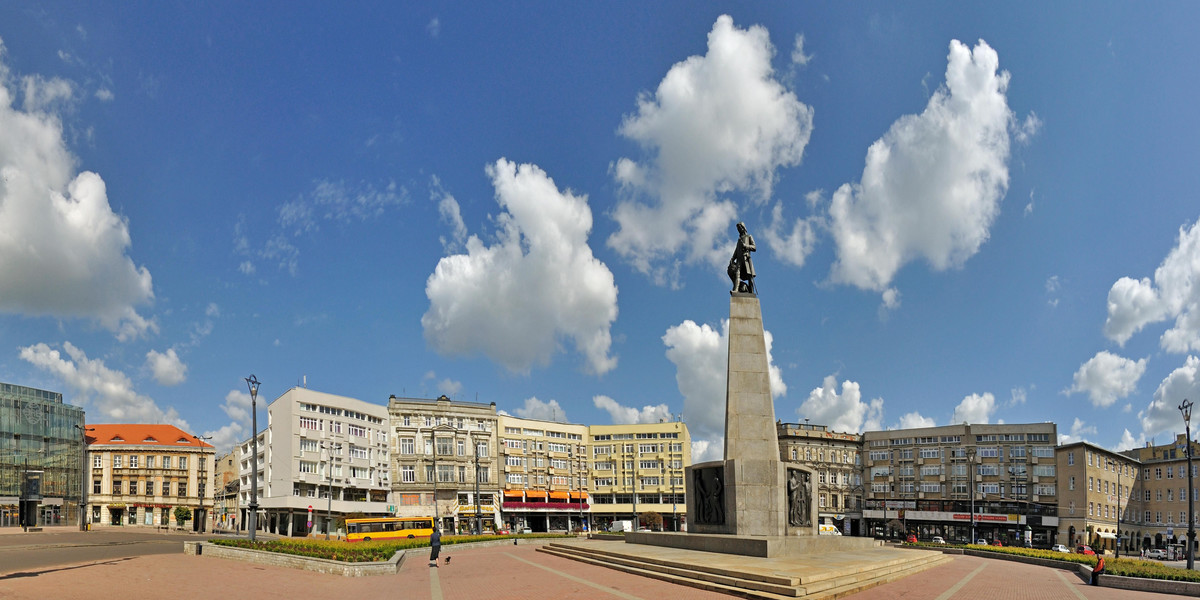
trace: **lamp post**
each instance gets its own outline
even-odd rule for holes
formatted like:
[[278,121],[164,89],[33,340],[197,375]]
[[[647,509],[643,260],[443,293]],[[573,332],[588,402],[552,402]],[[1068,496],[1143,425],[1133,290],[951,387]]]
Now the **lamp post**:
[[88,531],[88,506],[87,502],[88,486],[90,481],[87,451],[87,426],[75,424],[75,428],[81,432],[82,437],[81,458],[82,462],[81,479],[80,526],[80,531]]
[[250,512],[248,520],[249,538],[251,542],[255,541],[256,537],[258,502],[257,498],[258,492],[257,478],[258,474],[258,445],[256,399],[260,383],[253,373],[250,377],[246,378],[252,400],[252,474],[251,497],[249,505]]
[[966,451],[968,458],[968,468],[969,482],[971,496],[970,500],[971,544],[974,544],[977,540],[976,535],[976,529],[974,511],[975,494],[974,479],[974,462],[976,451],[975,447],[967,447]]
[[479,457],[480,459],[479,446],[480,442],[476,438],[472,437],[472,441],[475,447],[474,457],[475,461],[475,488],[474,492],[475,510],[475,535],[482,535],[481,518],[480,493],[480,480]]
[[1190,416],[1193,403],[1186,398],[1179,407],[1185,422],[1185,440],[1187,444],[1186,453],[1188,464],[1188,531],[1187,570],[1194,570],[1194,549],[1195,539],[1194,510],[1194,499],[1192,469],[1192,445],[1190,437]]
[[329,481],[328,486],[328,492],[326,518],[325,527],[325,539],[329,541],[330,537],[331,515],[333,473],[332,469],[333,463],[333,451],[335,448],[340,452],[341,448],[341,444],[331,444],[327,446],[322,444],[323,448],[329,450],[327,466],[326,466]]

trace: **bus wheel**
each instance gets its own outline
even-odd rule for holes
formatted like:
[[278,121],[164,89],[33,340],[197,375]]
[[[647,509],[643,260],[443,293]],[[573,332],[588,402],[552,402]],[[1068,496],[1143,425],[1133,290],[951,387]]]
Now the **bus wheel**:
[[406,537],[409,539],[414,539],[415,536],[411,534],[410,534]]
[[369,541],[372,539],[369,537],[364,537],[363,540],[365,542]]

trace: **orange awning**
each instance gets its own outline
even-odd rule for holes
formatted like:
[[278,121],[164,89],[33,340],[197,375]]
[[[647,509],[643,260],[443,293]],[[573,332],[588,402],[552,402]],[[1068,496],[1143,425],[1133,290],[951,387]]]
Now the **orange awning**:
[[587,500],[588,496],[587,492],[570,492],[570,498],[574,500]]
[[504,490],[504,496],[511,498],[521,498],[523,493],[521,490]]
[[561,499],[565,500],[569,498],[568,492],[560,491],[550,491],[550,498],[555,499]]
[[547,492],[543,490],[526,490],[526,497],[530,499],[537,498],[546,498]]

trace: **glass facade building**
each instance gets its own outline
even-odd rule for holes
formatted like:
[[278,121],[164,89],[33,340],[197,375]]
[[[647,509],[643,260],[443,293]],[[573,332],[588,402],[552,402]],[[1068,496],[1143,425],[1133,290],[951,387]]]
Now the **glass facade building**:
[[41,471],[40,503],[37,509],[37,525],[64,525],[80,522],[81,485],[85,449],[83,441],[84,413],[82,408],[63,403],[62,393],[0,382],[0,526],[19,526],[18,512],[23,482],[28,471]]

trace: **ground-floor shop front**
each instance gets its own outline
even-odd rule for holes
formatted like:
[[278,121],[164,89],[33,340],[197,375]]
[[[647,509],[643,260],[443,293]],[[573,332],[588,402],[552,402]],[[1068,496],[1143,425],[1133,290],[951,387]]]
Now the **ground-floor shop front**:
[[986,510],[1000,510],[1016,508],[1009,506],[982,506],[973,511],[961,511],[954,501],[938,510],[918,510],[916,502],[908,501],[908,507],[899,502],[887,502],[887,508],[871,508],[863,511],[866,533],[874,537],[903,539],[912,534],[924,542],[938,536],[948,543],[973,543],[979,540],[1009,546],[1028,546],[1046,548],[1061,542],[1058,530],[1059,521],[1056,515],[1009,512],[982,512]]
[[[78,502],[67,499],[54,497],[44,497],[38,501],[33,501],[26,506],[32,507],[31,519],[36,527],[55,526],[74,524],[78,525],[80,521]],[[17,497],[0,497],[0,527],[18,527],[22,526],[21,517],[21,504]]]

